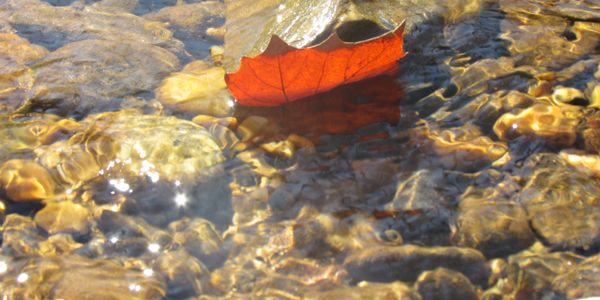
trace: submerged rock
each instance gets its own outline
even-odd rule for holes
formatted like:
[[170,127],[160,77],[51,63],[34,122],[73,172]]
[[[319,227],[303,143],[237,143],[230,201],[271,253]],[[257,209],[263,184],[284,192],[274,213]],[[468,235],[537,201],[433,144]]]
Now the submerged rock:
[[151,20],[165,22],[174,33],[174,37],[184,42],[186,50],[189,53],[195,58],[203,59],[208,57],[211,46],[218,44],[222,44],[222,40],[215,39],[207,35],[207,30],[212,27],[217,27],[222,25],[224,21],[225,11],[225,6],[222,1],[202,1],[198,3],[180,4],[163,8],[156,12],[145,15],[144,18]]
[[559,158],[553,163],[542,164],[535,162],[535,156],[529,162],[528,166],[534,167],[527,183],[517,197],[518,201],[524,205],[533,228],[548,245],[559,249],[586,248],[597,246],[600,241],[600,211],[598,207],[600,203],[597,196],[600,192],[596,178],[592,178],[586,174],[562,166],[563,162]]
[[511,113],[505,114],[497,120],[494,126],[494,131],[499,138],[505,140],[513,140],[522,135],[537,137],[545,141],[550,145],[558,147],[567,147],[571,145],[575,142],[576,136],[575,126],[578,124],[577,113],[558,107],[541,104],[537,104],[531,107]]
[[422,272],[440,267],[451,269],[459,272],[468,277],[471,282],[481,286],[486,286],[490,271],[482,254],[474,249],[453,247],[422,247],[410,245],[395,247],[373,247],[347,257],[344,262],[344,266],[346,267],[353,282],[367,281],[382,282],[391,282],[397,280],[412,282],[416,280]]
[[16,202],[37,201],[51,198],[54,194],[55,186],[55,182],[47,170],[35,162],[26,160],[11,160],[4,163],[0,169],[0,184],[3,188],[10,199]]
[[506,272],[506,277],[499,281],[497,285],[484,293],[483,299],[495,299],[499,296],[523,297],[523,299],[541,300],[550,298],[556,295],[553,289],[553,281],[558,275],[563,274],[574,268],[577,263],[583,260],[583,257],[564,252],[558,252],[554,253],[525,253],[509,257],[509,263]]
[[351,300],[356,299],[356,300],[363,299],[386,300],[420,300],[421,298],[417,292],[407,285],[401,282],[395,282],[386,284],[370,283],[362,284],[358,286],[334,289],[330,291],[311,293],[305,295],[306,299],[316,300],[319,299],[325,300],[326,299],[347,299]]
[[0,74],[4,74],[12,70],[19,66],[38,60],[44,57],[48,52],[45,48],[31,43],[25,39],[13,33],[4,33],[0,32]]
[[469,300],[474,300],[479,299],[475,288],[471,283],[468,278],[464,275],[455,271],[443,268],[439,268],[432,271],[426,271],[420,275],[415,284],[415,288],[424,300],[450,300],[454,299]]
[[61,202],[49,202],[43,209],[36,213],[34,220],[36,224],[50,234],[63,233],[71,233],[76,237],[80,237],[89,233],[91,229],[91,217],[89,212],[84,206],[68,201]]
[[564,295],[571,299],[579,299],[597,296],[600,289],[600,255],[596,255],[586,259],[568,270],[568,271],[558,276],[552,281],[552,285],[555,291]]
[[39,62],[35,69],[35,85],[20,109],[26,111],[41,109],[51,110],[61,114],[85,114],[91,111],[98,111],[107,110],[125,96],[151,91],[160,81],[166,75],[177,68],[179,63],[177,58],[171,53],[159,47],[129,41],[85,40],[68,44],[48,55],[43,61]]
[[210,273],[206,267],[183,249],[167,252],[159,256],[154,265],[154,271],[165,276],[167,280],[167,296],[178,299],[187,298],[206,294],[208,290]]
[[[83,257],[66,255],[60,257],[31,259],[20,268],[8,275],[3,277],[0,283],[0,287],[5,295],[10,298],[33,299],[75,299],[163,299],[166,293],[164,280],[158,276],[145,276],[141,270],[136,270],[125,267],[116,262],[104,260],[91,260]],[[24,284],[14,284],[20,281]]]
[[169,227],[173,234],[173,243],[183,246],[188,252],[195,257],[210,269],[213,269],[221,265],[225,259],[225,252],[223,248],[223,241],[220,236],[215,227],[211,222],[199,218],[192,220],[181,220],[170,224]]
[[194,61],[184,67],[182,71],[173,74],[165,79],[156,91],[157,97],[164,105],[177,111],[198,114],[206,114],[214,116],[226,116],[230,114],[234,103],[226,89],[226,85],[224,80],[225,72],[223,68],[219,67],[209,67],[202,61]]
[[142,44],[144,49],[150,45],[162,47],[178,54],[182,53],[182,43],[172,37],[172,33],[167,29],[164,23],[146,20],[132,14],[115,10],[106,10],[99,6],[88,6],[80,7],[74,6],[56,7],[38,1],[27,4],[19,3],[11,7],[12,13],[9,18],[9,23],[19,31],[22,35],[43,45],[50,50],[54,50],[63,46],[67,43],[85,40],[108,40],[118,43]]
[[[482,190],[468,189],[461,198],[458,215],[456,221],[457,232],[454,237],[456,244],[463,247],[470,247],[478,249],[487,257],[494,257],[503,256],[514,253],[526,248],[534,242],[535,238],[530,226],[527,213],[520,203],[510,199],[511,195],[520,189],[515,182],[507,181],[496,187]],[[508,193],[502,191],[508,189]]]

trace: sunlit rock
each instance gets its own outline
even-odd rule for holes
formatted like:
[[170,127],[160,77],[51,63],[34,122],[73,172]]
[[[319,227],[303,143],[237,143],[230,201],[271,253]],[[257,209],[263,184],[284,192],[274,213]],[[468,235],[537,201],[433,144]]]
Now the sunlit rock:
[[211,27],[221,26],[224,22],[225,6],[222,1],[198,1],[200,2],[186,4],[182,3],[173,6],[165,7],[156,12],[145,15],[144,18],[155,21],[165,22],[172,31],[175,37],[185,43],[185,50],[195,58],[203,59],[208,57],[210,53],[210,49],[212,45],[222,44],[222,39],[216,39],[206,34],[207,29]]
[[35,84],[32,88],[30,99],[23,103],[23,110],[32,110],[40,107],[63,114],[74,113],[84,114],[90,111],[99,111],[106,110],[120,101],[123,96],[152,91],[166,75],[178,68],[178,59],[171,53],[160,47],[128,41],[96,40],[85,40],[68,44],[51,53],[40,63],[35,73]]
[[586,154],[588,153],[572,150],[562,150],[559,154],[562,159],[569,165],[581,172],[600,179],[600,156],[596,154]]
[[417,280],[415,284],[415,288],[419,293],[423,300],[434,300],[455,299],[474,300],[479,299],[475,288],[466,276],[456,271],[443,268],[438,268],[432,271],[427,271],[422,273]]
[[541,138],[549,144],[558,147],[564,147],[572,145],[575,142],[576,136],[575,128],[578,123],[577,113],[558,107],[541,104],[537,104],[529,108],[521,110],[517,110],[512,113],[507,113],[500,117],[494,125],[494,132],[500,139],[509,141],[524,135]]
[[25,160],[11,160],[4,163],[0,169],[0,184],[4,189],[10,199],[17,202],[36,201],[42,200],[50,198],[54,195],[55,183],[53,179],[46,169],[33,161]]
[[15,34],[9,33],[0,33],[0,69],[2,74],[10,70],[14,70],[15,66],[21,66],[27,63],[38,60],[44,57],[48,52],[45,48],[31,43],[25,39]]
[[173,242],[184,247],[188,252],[195,257],[210,269],[220,266],[223,262],[225,258],[225,253],[223,247],[223,242],[213,223],[199,218],[192,220],[184,219],[170,224],[169,227],[173,235]]
[[387,211],[397,213],[395,225],[405,239],[411,241],[416,239],[425,244],[432,245],[448,243],[448,238],[450,230],[449,223],[453,199],[459,194],[459,190],[450,186],[444,178],[448,175],[440,170],[435,171],[423,170],[419,170],[407,178],[398,181],[392,201],[384,206]]
[[505,277],[498,281],[495,287],[486,291],[483,295],[483,299],[497,299],[498,296],[505,297],[523,297],[527,299],[544,299],[555,295],[552,285],[553,280],[559,275],[565,273],[574,268],[577,263],[583,260],[583,257],[567,252],[543,253],[527,253],[511,256],[509,259]]
[[482,286],[486,286],[490,271],[482,254],[474,249],[453,247],[422,247],[411,245],[405,245],[397,247],[387,247],[383,246],[373,247],[349,256],[345,259],[344,264],[353,282],[368,281],[382,282],[403,281],[415,281],[422,272],[440,267],[451,269],[459,272],[466,276],[472,283]]
[[533,168],[526,184],[517,196],[517,200],[525,207],[532,227],[545,243],[558,249],[587,248],[597,246],[600,239],[600,211],[597,196],[600,192],[596,179],[584,173],[565,167],[563,161],[559,159],[554,162],[535,162],[535,157],[528,161],[525,168]]
[[12,13],[9,19],[10,24],[24,34],[26,38],[33,38],[50,50],[57,49],[67,43],[89,39],[109,40],[118,43],[142,44],[141,49],[150,45],[159,46],[167,49],[174,53],[183,53],[183,44],[174,38],[164,23],[147,20],[129,13],[112,10],[106,10],[99,6],[86,6],[82,7],[70,6],[52,6],[41,2],[25,5],[21,4],[11,8]]
[[422,299],[416,291],[406,284],[401,282],[395,282],[393,283],[384,284],[378,283],[365,283],[355,287],[350,287],[340,288],[322,292],[312,292],[305,295],[306,299],[316,300],[317,299],[343,299],[356,300],[370,298],[368,299],[381,300],[418,300]]
[[158,274],[163,274],[167,280],[167,296],[179,299],[192,297],[206,294],[209,287],[209,279],[210,273],[204,265],[184,250],[181,249],[176,251],[171,251],[160,255],[156,261],[152,270]]
[[178,111],[199,114],[206,114],[214,116],[227,116],[231,111],[234,103],[226,89],[226,85],[224,80],[225,72],[223,68],[219,67],[208,67],[201,61],[189,63],[181,72],[174,73],[164,80],[156,91],[158,99],[166,106]]
[[67,256],[48,258],[37,258],[29,260],[8,276],[3,277],[0,286],[4,294],[11,298],[34,299],[71,299],[75,298],[100,299],[162,299],[165,295],[166,286],[164,280],[157,276],[146,277],[141,270],[129,269],[116,262],[104,260],[92,260],[79,256]]
[[2,225],[2,252],[9,255],[18,256],[22,256],[35,255],[39,254],[40,246],[44,239],[42,235],[42,231],[38,229],[35,223],[31,218],[15,214],[9,214],[6,217]]
[[583,92],[575,88],[566,87],[560,86],[554,88],[554,90],[552,94],[552,99],[557,103],[564,103],[569,104],[575,100],[580,99],[585,99]]
[[460,246],[475,248],[479,250],[488,257],[496,257],[514,253],[526,248],[535,241],[534,234],[530,228],[528,216],[521,204],[509,198],[521,188],[513,181],[508,180],[492,188],[479,190],[470,187],[461,198],[456,223],[457,231],[454,237],[456,244]]
[[48,169],[54,169],[62,181],[73,185],[90,180],[98,176],[100,166],[91,153],[87,152],[79,145],[70,144],[66,141],[59,141],[48,146],[36,149],[41,164]]
[[595,46],[600,39],[598,35],[592,32],[575,28],[570,32],[568,17],[552,11],[566,3],[547,5],[542,2],[521,0],[504,0],[499,2],[500,9],[508,15],[501,22],[502,38],[507,40],[510,44],[508,50],[514,55],[520,55],[522,62],[538,66],[555,67],[574,62],[581,56],[595,52]]
[[553,287],[555,291],[564,295],[570,299],[580,299],[597,296],[600,289],[600,255],[597,255],[590,257],[574,266],[566,272],[556,277],[552,282]]
[[269,119],[259,116],[250,116],[242,121],[238,127],[236,131],[242,142],[247,142],[256,137],[266,129],[269,122]]
[[32,114],[27,116],[10,116],[4,115],[0,116],[0,138],[3,142],[3,146],[0,149],[0,163],[9,159],[19,157],[32,157],[35,149],[44,143],[45,136],[58,120],[58,117],[48,114]]
[[202,127],[192,122],[172,117],[166,117],[147,115],[142,115],[129,111],[114,113],[110,112],[92,116],[82,121],[82,125],[90,129],[77,134],[71,138],[70,142],[83,144],[85,150],[91,153],[100,164],[104,174],[108,177],[114,167],[116,176],[128,174],[119,174],[118,169],[123,168],[138,176],[147,177],[154,182],[162,179],[171,181],[180,180],[190,180],[201,173],[203,169],[215,165],[224,159],[220,149],[209,132]]
[[50,236],[44,241],[39,244],[39,254],[42,256],[55,256],[60,255],[73,254],[79,249],[83,246],[83,245],[75,241],[70,234],[64,234],[55,234]]
[[411,138],[415,144],[420,146],[428,153],[433,154],[434,160],[428,155],[428,160],[423,163],[441,165],[443,168],[471,172],[478,170],[491,164],[505,155],[508,149],[504,143],[494,141],[482,134],[480,130],[477,126],[468,125],[462,127],[443,130],[430,129],[426,127],[417,129],[411,132]]
[[596,108],[600,107],[600,83],[597,83],[591,90],[589,98],[590,102],[590,107],[594,107]]
[[471,117],[475,117],[480,124],[491,125],[503,114],[518,108],[526,108],[530,106],[535,102],[534,98],[517,91],[502,91],[490,95],[484,94],[479,97],[482,101],[475,102],[479,104],[472,115],[468,112],[464,116],[465,120]]
[[68,201],[64,201],[60,202],[49,202],[43,209],[36,213],[34,220],[36,224],[50,234],[65,233],[69,233],[77,237],[83,236],[89,233],[91,229],[91,217],[89,211],[84,206]]
[[196,116],[191,121],[202,126],[206,128],[210,128],[213,125],[217,124],[226,127],[230,128],[238,126],[237,125],[237,119],[234,117],[224,117],[222,118],[206,115],[201,114]]

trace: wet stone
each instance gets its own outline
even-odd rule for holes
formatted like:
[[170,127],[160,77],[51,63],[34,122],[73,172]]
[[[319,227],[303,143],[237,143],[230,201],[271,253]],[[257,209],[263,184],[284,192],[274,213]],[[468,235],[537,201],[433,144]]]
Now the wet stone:
[[516,296],[526,299],[547,299],[556,295],[552,285],[554,280],[558,275],[563,274],[574,268],[576,264],[583,260],[583,257],[565,252],[558,252],[554,253],[525,253],[509,257],[509,263],[506,272],[506,277],[498,281],[497,285],[484,293],[483,299],[496,299],[497,295]]
[[91,229],[91,217],[89,211],[84,206],[68,201],[64,201],[60,202],[49,202],[43,209],[36,213],[34,220],[36,224],[50,234],[63,233],[69,233],[76,237],[80,237],[89,233]]
[[410,282],[415,281],[422,272],[440,267],[451,269],[460,272],[476,285],[486,286],[490,271],[482,254],[474,249],[453,247],[422,247],[411,245],[405,245],[396,247],[373,247],[347,257],[344,262],[352,282],[368,281],[381,282],[389,282],[397,280]]
[[172,74],[164,80],[156,91],[159,101],[168,107],[180,112],[199,114],[206,114],[214,116],[226,116],[230,115],[233,104],[231,97],[227,91],[224,79],[225,73],[224,69],[220,67],[211,67],[202,61],[194,61],[184,67],[182,71]]
[[449,219],[453,205],[454,197],[459,194],[459,190],[451,188],[447,183],[444,172],[440,170],[419,170],[407,178],[398,182],[393,200],[384,206],[386,211],[397,212],[400,216],[394,227],[398,228],[405,240],[420,240],[428,244],[447,244],[450,231],[449,224]]
[[507,152],[508,148],[504,143],[494,141],[486,136],[481,134],[481,129],[474,125],[466,125],[466,126],[442,130],[440,129],[426,127],[417,129],[411,132],[411,139],[413,143],[423,148],[418,155],[426,156],[419,160],[424,166],[430,168],[440,166],[445,169],[469,172],[473,172],[481,169],[491,164],[502,157]]
[[7,196],[12,200],[16,202],[38,201],[50,198],[54,195],[55,183],[52,177],[47,170],[35,162],[26,160],[11,160],[4,163],[0,169],[0,184],[6,192]]
[[448,300],[455,299],[474,300],[479,299],[475,288],[471,283],[468,278],[464,275],[455,271],[443,268],[439,268],[432,271],[423,272],[419,277],[415,283],[415,288],[419,293],[423,300]]
[[306,299],[316,300],[319,299],[359,299],[390,300],[418,300],[422,299],[416,291],[404,283],[400,282],[396,282],[385,284],[373,283],[367,283],[354,287],[350,287],[340,288],[318,293],[309,293],[305,295]]
[[154,264],[154,272],[164,274],[167,280],[167,297],[178,299],[188,298],[208,293],[207,292],[209,277],[210,273],[206,267],[194,257],[189,255],[184,249],[162,253],[160,255]]
[[494,126],[494,132],[500,139],[509,141],[515,139],[520,136],[528,136],[540,138],[545,141],[550,145],[558,147],[567,147],[571,145],[575,142],[576,136],[575,128],[578,122],[577,116],[577,112],[558,107],[541,104],[537,104],[531,107],[505,114],[497,120]]
[[6,217],[2,225],[2,253],[5,254],[15,256],[20,256],[37,255],[40,248],[40,245],[43,241],[42,233],[36,226],[33,220],[30,218],[16,214],[9,214]]
[[221,1],[203,1],[198,3],[182,4],[163,8],[157,12],[151,13],[144,16],[145,19],[167,23],[173,32],[173,36],[184,43],[187,52],[196,58],[208,58],[211,46],[222,43],[222,40],[211,37],[206,34],[208,28],[221,26],[224,22],[225,6]]
[[574,266],[566,272],[558,276],[552,281],[552,285],[555,291],[564,295],[570,299],[579,299],[597,296],[600,289],[600,255],[594,255]]
[[198,218],[193,220],[184,219],[170,224],[169,227],[173,234],[173,243],[183,246],[191,255],[195,257],[210,269],[214,269],[222,264],[225,258],[225,253],[223,247],[223,241],[214,224],[206,220]]
[[122,97],[150,91],[168,74],[178,68],[178,59],[171,53],[159,47],[126,41],[95,40],[86,40],[68,44],[51,53],[40,62],[35,73],[35,84],[32,88],[29,97],[22,105],[21,109],[26,110],[44,109],[63,114],[74,113],[85,114],[91,111],[98,111],[107,110],[110,106],[122,101]]
[[56,7],[39,2],[34,2],[24,7],[16,5],[9,19],[10,24],[21,34],[30,40],[33,40],[51,50],[55,50],[70,42],[80,41],[88,39],[93,40],[109,40],[117,43],[124,42],[134,44],[143,44],[137,47],[142,49],[152,45],[162,47],[178,54],[182,54],[182,43],[173,38],[172,34],[166,27],[164,23],[146,20],[142,18],[128,13],[104,9],[100,6],[90,6],[78,7],[74,6]]
[[17,67],[33,61],[39,60],[49,53],[44,47],[32,44],[24,38],[12,33],[0,33],[0,74],[2,74]]
[[[527,213],[521,204],[511,199],[511,195],[520,188],[514,181],[500,183],[500,185],[510,185],[510,187],[497,186],[493,188],[478,190],[469,188],[461,198],[456,223],[457,231],[454,236],[455,242],[458,246],[476,248],[488,257],[497,257],[515,253],[527,247],[534,242],[535,238],[530,228]],[[500,191],[508,188],[508,193]]]
[[[92,260],[77,256],[66,255],[52,258],[39,258],[28,261],[26,265],[8,276],[3,277],[0,286],[4,294],[11,298],[20,299],[72,299],[76,298],[95,299],[162,299],[165,295],[165,284],[161,277],[154,276],[150,277],[144,276],[141,270],[129,269],[115,262],[104,260]],[[18,278],[26,280],[27,284],[14,284]]]
[[557,165],[553,167],[538,166],[523,189],[517,196],[518,201],[525,207],[532,226],[536,233],[540,235],[544,242],[553,247],[564,249],[581,248],[586,249],[597,245],[600,240],[600,213],[598,209],[600,203],[598,197],[599,190],[596,178],[590,178],[587,174]]

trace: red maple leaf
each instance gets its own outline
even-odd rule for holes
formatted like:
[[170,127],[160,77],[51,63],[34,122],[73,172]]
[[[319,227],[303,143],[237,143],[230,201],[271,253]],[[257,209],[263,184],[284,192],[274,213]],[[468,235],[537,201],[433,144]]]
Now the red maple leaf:
[[403,41],[404,22],[393,30],[375,38],[355,43],[343,42],[336,33],[320,44],[313,47],[298,49],[289,45],[276,35],[272,36],[269,44],[265,51],[253,58],[243,57],[238,72],[226,74],[225,78],[228,88],[239,103],[243,105],[254,106],[276,106],[331,90],[338,86],[358,81],[396,70],[397,66],[397,60],[404,56]]

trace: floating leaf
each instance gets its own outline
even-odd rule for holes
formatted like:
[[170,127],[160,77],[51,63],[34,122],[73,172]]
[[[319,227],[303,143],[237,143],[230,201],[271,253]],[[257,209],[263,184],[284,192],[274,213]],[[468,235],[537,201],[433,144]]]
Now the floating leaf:
[[243,57],[238,72],[226,74],[225,78],[229,89],[240,104],[251,106],[276,106],[331,90],[338,86],[362,80],[397,70],[397,60],[405,55],[403,48],[403,38],[404,22],[395,29],[380,36],[367,40],[355,43],[343,42],[335,32],[323,42],[313,47],[299,49],[289,45],[276,35],[272,36],[271,40],[266,50],[261,54],[253,58]]

